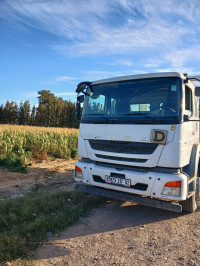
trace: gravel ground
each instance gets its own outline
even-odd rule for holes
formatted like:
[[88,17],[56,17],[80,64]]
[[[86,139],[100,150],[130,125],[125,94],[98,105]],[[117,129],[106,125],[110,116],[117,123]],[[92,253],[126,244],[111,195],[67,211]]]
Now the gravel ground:
[[[81,220],[79,224],[73,226],[64,231],[58,236],[49,238],[49,242],[43,244],[37,255],[38,259],[33,261],[34,265],[42,266],[55,265],[117,265],[200,265],[200,205],[195,213],[189,214],[180,214],[115,200],[109,200],[93,211],[89,217]],[[28,174],[10,173],[5,168],[0,168],[0,198],[5,198],[20,193],[26,194],[36,184],[49,190],[61,189],[68,190],[74,189],[73,170],[75,161],[71,160],[69,161],[58,159],[46,161],[35,161],[28,169]]]
[[189,214],[179,214],[171,212],[123,202],[112,200],[107,202],[102,206],[94,211],[89,217],[84,219],[78,224],[69,228],[58,236],[50,239],[48,243],[43,245],[39,252],[38,256],[37,265],[41,266],[46,265],[160,265],[200,265],[200,207],[195,213]]

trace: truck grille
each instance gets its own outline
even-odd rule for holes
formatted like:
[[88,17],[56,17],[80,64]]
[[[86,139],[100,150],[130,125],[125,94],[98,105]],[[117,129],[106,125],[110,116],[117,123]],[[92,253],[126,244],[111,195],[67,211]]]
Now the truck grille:
[[156,149],[158,145],[159,144],[149,143],[134,142],[116,141],[96,140],[89,140],[90,145],[92,149],[101,151],[117,153],[132,154],[152,154]]
[[143,163],[147,161],[147,159],[141,159],[133,158],[119,157],[109,156],[105,155],[95,154],[96,157],[103,159],[112,160],[121,161],[132,162],[136,162]]

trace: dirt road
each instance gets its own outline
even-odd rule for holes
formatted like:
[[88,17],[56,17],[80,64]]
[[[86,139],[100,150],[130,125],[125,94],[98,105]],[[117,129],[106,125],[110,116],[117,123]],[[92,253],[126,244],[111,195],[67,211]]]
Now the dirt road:
[[74,174],[74,168],[75,160],[53,159],[51,160],[38,160],[32,161],[29,167],[28,166],[27,174],[25,174],[14,172],[10,172],[4,168],[0,166],[0,199],[12,197],[14,195],[20,195],[20,194],[24,195],[35,189],[46,189],[49,191],[57,189],[64,190],[70,190],[74,189],[75,183],[73,178]]
[[[39,266],[54,265],[141,265],[200,265],[200,206],[194,214],[179,214],[157,209],[111,200],[94,210],[92,214],[87,218],[82,219],[80,223],[67,229],[58,236],[50,238],[48,243],[44,244],[38,252],[38,259],[34,263]],[[14,193],[26,193],[36,184],[47,187],[49,189],[74,189],[73,173],[74,161],[59,160],[43,162],[33,162],[28,171],[27,175],[15,173],[10,173],[4,169],[0,168],[0,197],[9,197]]]
[[174,213],[157,209],[112,200],[94,211],[90,217],[83,220],[79,224],[69,228],[58,237],[50,239],[50,243],[44,245],[40,251],[39,256],[41,260],[37,262],[40,265],[160,265],[200,265],[200,207],[195,213],[187,215]]

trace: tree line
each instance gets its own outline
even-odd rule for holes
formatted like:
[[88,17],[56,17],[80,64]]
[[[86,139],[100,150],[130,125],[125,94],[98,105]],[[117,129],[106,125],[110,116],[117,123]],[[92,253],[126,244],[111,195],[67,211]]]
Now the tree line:
[[7,101],[5,105],[0,105],[0,124],[5,124],[28,125],[36,126],[55,127],[59,127],[78,128],[79,124],[75,119],[75,103],[65,100],[60,97],[56,97],[54,94],[47,90],[43,90],[38,92],[38,106],[36,107],[35,105],[31,108],[29,101],[20,102],[19,106],[16,102],[11,101],[11,102]]

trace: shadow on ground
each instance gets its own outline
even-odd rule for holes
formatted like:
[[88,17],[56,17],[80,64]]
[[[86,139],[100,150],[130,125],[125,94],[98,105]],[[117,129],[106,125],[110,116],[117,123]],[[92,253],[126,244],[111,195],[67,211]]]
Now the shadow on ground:
[[[77,224],[68,228],[58,236],[49,239],[50,242],[46,244],[44,242],[43,250],[40,254],[40,259],[47,259],[51,258],[60,257],[67,254],[66,244],[73,239],[78,241],[82,238],[84,238],[90,235],[96,236],[100,234],[108,233],[110,235],[115,234],[115,231],[119,231],[122,235],[124,232],[123,228],[127,231],[138,230],[142,230],[147,231],[149,227],[146,225],[152,224],[152,226],[156,226],[156,222],[158,228],[162,228],[163,222],[170,225],[170,223],[178,225],[180,224],[182,219],[190,221],[193,216],[199,217],[200,205],[196,212],[191,214],[181,213],[176,213],[168,211],[144,206],[131,203],[114,200],[106,200],[106,202],[101,206],[93,211],[89,217],[82,218],[81,221]],[[47,248],[51,252],[42,252]],[[117,240],[113,238],[113,242]]]

